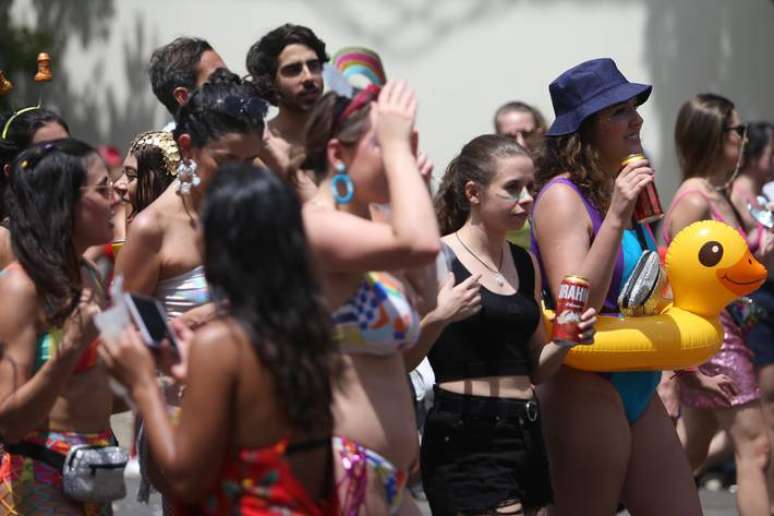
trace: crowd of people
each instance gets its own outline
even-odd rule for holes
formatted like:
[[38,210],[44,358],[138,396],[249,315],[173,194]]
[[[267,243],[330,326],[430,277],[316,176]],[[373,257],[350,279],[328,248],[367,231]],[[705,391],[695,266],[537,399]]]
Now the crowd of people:
[[[151,88],[173,119],[164,129],[148,128],[130,141],[123,159],[115,148],[83,143],[56,112],[39,105],[3,115],[0,148],[0,509],[8,514],[111,514],[112,470],[123,470],[110,424],[111,413],[136,412],[135,442],[119,444],[139,451],[143,500],[153,488],[162,494],[165,514],[417,515],[416,496],[425,496],[434,515],[535,514],[609,516],[624,507],[634,516],[702,515],[695,476],[733,451],[740,515],[769,515],[774,508],[774,475],[769,471],[774,425],[774,233],[762,218],[774,208],[774,125],[745,122],[731,100],[717,94],[699,94],[684,103],[675,121],[675,140],[683,180],[660,225],[633,222],[634,203],[656,173],[639,139],[643,120],[637,109],[651,96],[652,86],[630,82],[610,58],[587,60],[559,74],[547,87],[554,109],[553,123],[524,101],[507,102],[494,114],[494,133],[475,136],[458,151],[432,192],[433,162],[417,148],[417,95],[406,81],[391,80],[338,91],[325,82],[332,65],[325,44],[310,28],[286,23],[261,37],[246,51],[247,78],[236,76],[207,41],[183,36],[153,51],[149,64]],[[768,265],[769,279],[760,290],[723,310],[721,351],[695,368],[676,371],[588,372],[567,366],[564,359],[574,346],[593,346],[598,314],[617,314],[619,294],[644,252],[668,245],[682,228],[711,218],[738,230],[757,259]],[[127,324],[117,336],[98,332],[96,319],[123,298],[115,285],[125,292],[156,299],[168,317],[170,338],[151,341],[138,325]],[[552,339],[543,306],[553,306],[566,275],[583,276],[591,286],[574,342]]]

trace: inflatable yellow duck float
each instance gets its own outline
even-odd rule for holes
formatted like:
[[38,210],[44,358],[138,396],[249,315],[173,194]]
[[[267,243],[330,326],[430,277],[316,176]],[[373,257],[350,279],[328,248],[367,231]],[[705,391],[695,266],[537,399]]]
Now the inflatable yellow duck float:
[[[577,369],[602,372],[682,369],[703,363],[719,350],[724,335],[718,317],[723,308],[737,298],[752,292],[762,285],[767,276],[767,270],[751,254],[744,240],[736,230],[720,222],[709,220],[692,224],[678,233],[667,250],[665,266],[674,299],[658,315],[623,318],[608,316],[598,316],[594,344],[575,346],[567,355],[564,363]],[[552,319],[552,313],[547,313],[546,320]]]

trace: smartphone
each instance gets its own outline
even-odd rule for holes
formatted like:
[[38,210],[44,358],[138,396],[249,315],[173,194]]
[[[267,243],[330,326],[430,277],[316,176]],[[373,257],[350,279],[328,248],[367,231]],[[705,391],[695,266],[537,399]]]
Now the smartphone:
[[158,348],[164,339],[168,339],[173,347],[177,352],[178,346],[174,334],[167,322],[166,312],[160,303],[155,299],[151,297],[135,293],[125,293],[124,298],[129,310],[131,317],[147,346],[151,347]]

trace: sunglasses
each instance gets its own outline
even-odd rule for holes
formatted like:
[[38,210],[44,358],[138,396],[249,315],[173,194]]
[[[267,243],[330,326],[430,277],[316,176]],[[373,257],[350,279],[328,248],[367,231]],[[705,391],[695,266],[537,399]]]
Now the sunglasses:
[[218,102],[222,112],[233,118],[248,118],[255,127],[263,127],[268,108],[265,102],[258,97],[247,97],[231,95]]
[[746,126],[741,124],[739,125],[726,127],[722,130],[725,132],[729,132],[732,131],[737,133],[740,137],[744,137],[746,132]]

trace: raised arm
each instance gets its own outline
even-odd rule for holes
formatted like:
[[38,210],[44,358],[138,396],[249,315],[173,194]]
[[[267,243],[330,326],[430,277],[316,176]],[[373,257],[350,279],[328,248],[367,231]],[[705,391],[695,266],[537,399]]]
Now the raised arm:
[[389,190],[392,211],[390,223],[380,223],[344,213],[323,210],[308,204],[304,206],[304,221],[311,246],[321,267],[328,272],[349,272],[413,268],[431,263],[440,248],[440,237],[430,195],[424,183],[411,148],[411,137],[416,111],[416,101],[413,91],[403,82],[389,82],[381,93],[377,102],[373,104],[376,137],[380,148]]
[[582,275],[590,281],[589,306],[600,311],[608,292],[621,242],[623,230],[631,219],[636,197],[645,185],[652,181],[652,169],[642,166],[643,160],[627,165],[617,178],[610,206],[593,241],[591,220],[580,198],[572,188],[561,184],[552,185],[541,197],[535,208],[534,218],[536,235],[547,276],[546,280],[555,299],[562,279],[569,274]]

